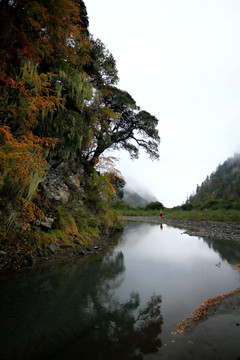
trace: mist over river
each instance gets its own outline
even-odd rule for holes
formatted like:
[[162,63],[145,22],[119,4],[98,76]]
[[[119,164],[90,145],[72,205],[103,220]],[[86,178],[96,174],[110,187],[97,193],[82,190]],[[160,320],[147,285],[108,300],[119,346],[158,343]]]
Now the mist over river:
[[236,359],[240,356],[239,340],[240,336],[240,321],[239,312],[231,312],[206,319],[182,335],[174,336],[170,333],[176,331],[176,325],[191,314],[206,299],[232,291],[240,286],[240,273],[231,266],[240,262],[240,244],[191,236],[183,233],[183,229],[173,228],[166,224],[136,223],[126,223],[123,233],[111,240],[112,245],[98,252],[65,264],[56,264],[13,274],[1,275],[0,282],[1,295],[0,300],[1,321],[0,326],[0,359],[84,359],[114,360],[133,359]]

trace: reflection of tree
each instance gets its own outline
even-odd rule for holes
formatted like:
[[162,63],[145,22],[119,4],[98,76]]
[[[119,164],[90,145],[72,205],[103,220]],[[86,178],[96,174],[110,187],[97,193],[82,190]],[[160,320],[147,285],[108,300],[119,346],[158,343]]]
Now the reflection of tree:
[[125,271],[124,256],[122,252],[120,250],[119,252],[114,254],[114,253],[107,254],[102,261],[102,269],[104,272],[105,279],[106,277],[110,278],[115,276]]
[[79,353],[81,358],[88,360],[93,359],[102,359],[106,360],[115,359],[125,359],[138,360],[143,359],[143,355],[155,352],[162,345],[159,336],[161,332],[162,318],[160,310],[161,296],[153,295],[150,300],[143,309],[139,309],[137,313],[136,312],[140,304],[140,299],[138,294],[132,294],[127,302],[122,304],[115,300],[108,306],[98,303],[95,298],[92,310],[95,326],[69,346],[50,359],[64,359],[68,357],[72,359],[79,359]]
[[114,289],[123,281],[125,269],[124,258],[122,252],[117,253],[113,250],[105,249],[103,251],[69,264],[60,264],[42,271],[33,271],[23,274],[17,274],[12,277],[0,282],[2,293],[0,300],[0,306],[2,310],[0,326],[0,357],[11,359],[17,354],[16,359],[62,359],[116,359],[142,359],[143,355],[155,351],[160,344],[158,337],[161,331],[162,318],[160,311],[161,296],[153,296],[144,308],[140,308],[140,299],[138,294],[132,294],[125,302],[120,302],[114,295]]
[[114,298],[114,294],[113,289],[119,286],[123,279],[121,275],[123,276],[125,269],[123,252],[114,253],[114,251],[107,253],[101,262],[98,273],[94,277],[94,285],[88,294],[86,308],[83,317],[88,316],[88,324],[85,324],[84,331],[80,331],[76,339],[59,352],[56,353],[55,357],[51,357],[52,360],[69,358],[78,360],[81,353],[83,359],[89,360],[96,359],[122,359],[142,359],[144,354],[155,352],[161,344],[160,338],[162,319],[160,308],[161,301],[161,297],[154,295],[142,310],[140,307],[140,299],[139,294],[132,293],[130,297],[126,302],[120,303],[118,299]]
[[204,241],[208,244],[209,248],[214,250],[219,253],[220,257],[221,255],[222,260],[226,260],[232,265],[240,262],[240,245],[238,242],[234,241],[224,240],[212,239],[204,238]]
[[139,341],[138,345],[142,353],[146,354],[150,352],[155,352],[157,347],[161,346],[161,342],[158,336],[161,332],[162,317],[161,315],[160,306],[161,300],[161,296],[154,295],[148,303],[146,307],[139,313],[138,320],[139,326],[138,324]]

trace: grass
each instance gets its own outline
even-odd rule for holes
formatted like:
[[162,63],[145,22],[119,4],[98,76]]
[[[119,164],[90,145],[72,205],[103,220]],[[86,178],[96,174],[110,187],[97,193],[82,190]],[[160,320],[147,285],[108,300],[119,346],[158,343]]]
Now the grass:
[[[188,211],[180,209],[175,210],[166,208],[162,211],[164,211],[164,217],[168,218],[184,220],[207,221],[217,221],[235,224],[240,224],[240,210],[234,209],[218,209],[214,210],[209,208],[206,213],[204,210],[196,209],[190,210]],[[123,216],[159,216],[160,209],[158,210],[152,210],[148,211],[139,209],[133,209],[126,209],[118,210],[118,213]]]
[[119,215],[126,216],[159,216],[160,211],[158,210],[150,210],[138,209],[133,208],[129,209],[123,209],[117,210]]
[[236,224],[240,224],[240,212],[239,210],[231,209],[227,210],[223,209],[216,209],[218,210],[208,209],[206,213],[204,210],[196,209],[188,211],[180,210],[170,210],[165,212],[165,216],[169,218],[173,218],[186,220],[207,221],[217,221]]
[[49,231],[39,231],[29,236],[28,243],[28,249],[32,252],[36,251],[39,246],[47,252],[49,252],[49,247],[51,243],[57,244],[60,242],[67,244],[71,244],[73,248],[77,246],[73,241],[77,238],[81,244],[90,245],[99,240],[103,236],[107,235],[115,230],[119,230],[123,225],[116,211],[110,208],[102,209],[101,214],[96,214],[82,207],[76,208],[74,206],[64,207],[63,205],[59,205],[56,209],[57,218],[54,224],[54,228]]

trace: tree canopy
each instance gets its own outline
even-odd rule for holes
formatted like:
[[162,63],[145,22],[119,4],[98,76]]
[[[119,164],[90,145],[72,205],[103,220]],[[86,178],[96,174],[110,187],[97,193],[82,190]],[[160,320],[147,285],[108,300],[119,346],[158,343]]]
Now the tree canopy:
[[88,161],[96,161],[103,152],[110,147],[114,149],[123,149],[127,150],[132,158],[138,158],[139,154],[139,148],[143,148],[150,157],[152,159],[158,159],[158,147],[160,140],[157,128],[158,121],[156,117],[145,111],[141,111],[131,96],[125,91],[120,90],[115,87],[109,87],[104,90],[97,105],[96,114],[96,118],[94,136],[92,140],[91,145],[85,155]]
[[[51,166],[51,160],[65,161],[69,159],[93,166],[97,164],[100,156],[109,148],[127,150],[132,158],[137,158],[141,147],[153,160],[158,158],[158,145],[160,140],[157,129],[158,121],[156,117],[141,109],[127,92],[117,88],[118,76],[115,59],[99,39],[95,40],[89,32],[87,10],[83,0],[39,0],[35,1],[21,0],[2,0],[0,4],[0,20],[1,24],[0,43],[0,209],[7,222],[20,221],[24,224],[34,220],[41,211],[34,204],[34,195],[46,172],[47,165]],[[24,221],[22,215],[31,214]]]

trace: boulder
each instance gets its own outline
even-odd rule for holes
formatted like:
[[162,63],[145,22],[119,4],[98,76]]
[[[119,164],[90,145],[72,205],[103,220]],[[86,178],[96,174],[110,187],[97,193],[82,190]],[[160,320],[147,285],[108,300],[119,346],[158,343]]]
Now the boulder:
[[41,221],[40,225],[41,227],[46,229],[49,230],[51,229],[54,221],[54,219],[50,217],[45,217],[43,221]]
[[53,243],[51,243],[49,247],[49,249],[54,255],[57,249],[57,246]]

